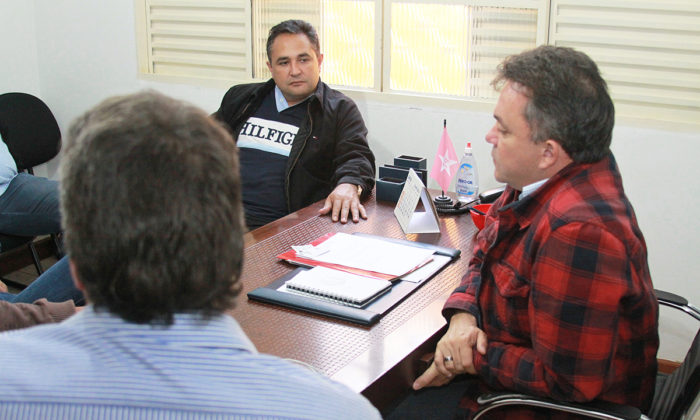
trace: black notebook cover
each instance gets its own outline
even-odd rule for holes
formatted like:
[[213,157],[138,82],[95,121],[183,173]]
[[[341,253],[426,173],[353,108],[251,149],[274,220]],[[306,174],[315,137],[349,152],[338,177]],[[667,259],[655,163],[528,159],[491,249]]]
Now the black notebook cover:
[[[249,299],[283,306],[332,317],[364,325],[371,325],[375,323],[388,311],[416,289],[429,280],[422,281],[417,283],[399,280],[394,283],[390,291],[381,296],[363,308],[352,307],[319,298],[277,290],[288,280],[305,268],[297,268],[297,269],[279,278],[266,286],[257,288],[247,294]],[[408,245],[434,249],[437,254],[451,257],[450,262],[459,257],[460,250],[411,241],[380,237],[383,239]],[[361,235],[378,237],[375,235],[355,233]]]

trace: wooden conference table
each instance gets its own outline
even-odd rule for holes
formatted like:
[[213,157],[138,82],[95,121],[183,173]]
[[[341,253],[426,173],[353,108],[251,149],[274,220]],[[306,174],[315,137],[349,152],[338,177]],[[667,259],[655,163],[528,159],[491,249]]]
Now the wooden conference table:
[[[332,223],[329,216],[317,216],[322,201],[245,234],[245,255],[242,277],[243,289],[236,308],[231,312],[260,352],[300,361],[311,366],[325,375],[363,394],[376,406],[381,409],[396,398],[408,391],[421,365],[419,358],[426,353],[434,350],[435,344],[445,331],[446,322],[441,315],[441,308],[445,300],[458,284],[466,270],[471,253],[472,240],[476,230],[468,214],[440,216],[441,234],[404,234],[393,213],[394,203],[376,202],[374,195],[364,203],[369,219],[347,224]],[[382,317],[378,323],[368,327],[327,317],[249,300],[246,295],[250,290],[267,285],[296,267],[277,259],[276,255],[288,250],[293,245],[303,245],[331,231],[348,233],[362,232],[461,249],[462,255]]]

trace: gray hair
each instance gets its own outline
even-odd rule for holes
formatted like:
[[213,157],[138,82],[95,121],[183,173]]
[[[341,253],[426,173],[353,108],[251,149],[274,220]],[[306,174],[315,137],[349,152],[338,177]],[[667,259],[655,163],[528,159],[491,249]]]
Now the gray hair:
[[516,88],[529,98],[524,115],[532,130],[532,140],[537,143],[550,138],[558,142],[571,158],[578,163],[597,162],[610,153],[609,147],[611,142],[615,111],[614,106],[607,90],[607,86],[596,65],[586,54],[566,47],[542,46],[507,58],[498,66],[498,75],[492,83],[497,88],[507,81],[515,82]]
[[237,150],[227,131],[198,108],[151,91],[107,99],[75,120],[69,130],[61,163],[61,204],[66,246],[90,301],[97,310],[107,310],[130,322],[171,324],[175,313],[190,312],[207,318],[232,308],[241,287],[238,281],[242,265],[243,225]]

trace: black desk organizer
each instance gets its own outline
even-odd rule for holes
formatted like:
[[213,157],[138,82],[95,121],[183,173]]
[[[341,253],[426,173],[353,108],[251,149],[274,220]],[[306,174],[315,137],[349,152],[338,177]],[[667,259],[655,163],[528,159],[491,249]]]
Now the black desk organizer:
[[410,169],[412,168],[421,179],[424,185],[427,185],[427,162],[425,158],[402,155],[394,158],[393,166],[388,164],[379,167],[378,176],[376,183],[376,199],[382,201],[397,202],[402,191]]

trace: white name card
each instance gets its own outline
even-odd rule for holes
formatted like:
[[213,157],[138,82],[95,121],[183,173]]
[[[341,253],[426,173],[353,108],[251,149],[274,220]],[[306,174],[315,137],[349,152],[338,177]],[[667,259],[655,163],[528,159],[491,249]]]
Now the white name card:
[[[401,227],[405,234],[414,233],[440,233],[440,228],[437,213],[426,187],[413,169],[410,169],[403,189],[396,206],[394,213]],[[422,202],[425,211],[416,211],[419,200]]]

